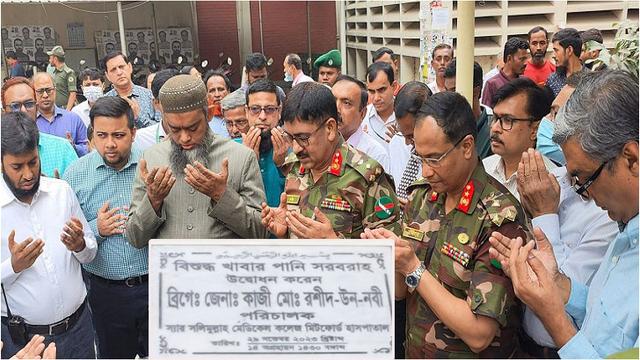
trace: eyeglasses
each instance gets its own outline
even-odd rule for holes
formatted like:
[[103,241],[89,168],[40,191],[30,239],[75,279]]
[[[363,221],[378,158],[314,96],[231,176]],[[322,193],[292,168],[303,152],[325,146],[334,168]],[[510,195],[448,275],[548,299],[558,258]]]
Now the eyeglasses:
[[253,106],[248,107],[249,111],[254,115],[258,115],[263,111],[264,111],[266,115],[271,115],[275,113],[279,108],[280,107],[274,106],[263,106],[265,107],[255,105]]
[[36,102],[32,100],[27,100],[29,101],[19,102],[13,102],[9,104],[5,105],[9,112],[17,112],[21,111],[23,106],[26,110],[30,110],[36,107]]
[[452,148],[447,151],[442,155],[438,158],[427,158],[420,155],[416,153],[415,147],[412,152],[412,156],[414,156],[421,160],[424,164],[428,165],[429,167],[436,168],[440,167],[441,165],[442,160],[456,148],[469,134],[467,134],[459,139],[453,146]]
[[523,121],[525,121],[532,122],[537,120],[534,118],[515,118],[508,115],[505,115],[501,116],[494,113],[493,116],[493,122],[499,121],[500,125],[500,126],[503,130],[508,131],[512,129],[514,124],[514,122]]
[[583,184],[580,184],[577,176],[572,176],[572,182],[573,182],[572,186],[575,192],[579,195],[585,200],[589,199],[588,189],[595,181],[601,173],[608,161],[604,161],[594,172]]
[[232,128],[234,127],[239,128],[243,128],[247,126],[248,124],[248,120],[243,120],[231,121],[227,120],[226,119],[225,124],[227,128]]
[[49,94],[50,96],[55,89],[55,86],[53,87],[44,88],[40,89],[36,89],[35,91],[38,95],[42,95],[45,93]]
[[311,137],[321,129],[327,122],[327,121],[332,118],[327,118],[312,132],[308,134],[293,135],[283,130],[283,136],[287,138],[287,140],[291,142],[294,141],[300,146],[305,148],[309,145],[309,141]]

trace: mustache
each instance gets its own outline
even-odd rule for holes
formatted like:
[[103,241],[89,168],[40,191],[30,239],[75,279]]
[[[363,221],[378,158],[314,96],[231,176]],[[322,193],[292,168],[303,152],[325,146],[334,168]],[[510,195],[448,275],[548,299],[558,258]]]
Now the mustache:
[[497,133],[494,133],[490,135],[490,140],[504,144],[503,143],[503,141],[502,141]]

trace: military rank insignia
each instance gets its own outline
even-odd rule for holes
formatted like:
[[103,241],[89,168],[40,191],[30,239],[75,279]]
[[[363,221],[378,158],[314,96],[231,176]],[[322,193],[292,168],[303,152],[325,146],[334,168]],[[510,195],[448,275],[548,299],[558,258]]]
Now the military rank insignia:
[[458,249],[448,242],[443,244],[441,249],[441,253],[449,257],[458,263],[465,267],[467,266],[470,260],[470,255],[461,250]]
[[350,212],[351,210],[351,206],[347,200],[343,200],[339,195],[330,195],[321,202],[320,207],[334,210]]
[[405,226],[403,230],[402,237],[403,237],[411,239],[418,241],[423,241],[425,232],[423,231],[409,227],[410,226]]
[[438,197],[438,193],[434,191],[430,194],[430,199],[429,197],[430,202],[434,202],[437,201]]
[[390,197],[386,196],[381,196],[375,203],[375,212],[376,216],[380,219],[386,219],[390,217],[393,213],[395,205]]
[[468,213],[474,193],[475,189],[474,187],[473,180],[470,180],[465,187],[463,194],[461,198],[457,207],[457,209],[458,209],[466,213]]
[[300,195],[287,195],[286,198],[286,204],[291,205],[298,205],[300,200]]
[[343,159],[341,154],[338,150],[333,156],[333,158],[330,166],[329,173],[333,174],[334,175],[339,176]]
[[457,238],[460,244],[466,245],[469,241],[470,239],[468,234],[464,233],[460,233]]

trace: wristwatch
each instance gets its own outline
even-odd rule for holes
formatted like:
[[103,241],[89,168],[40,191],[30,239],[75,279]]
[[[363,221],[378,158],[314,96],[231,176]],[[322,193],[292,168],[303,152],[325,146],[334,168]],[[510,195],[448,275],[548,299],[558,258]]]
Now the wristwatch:
[[406,275],[405,282],[408,288],[408,292],[413,292],[419,284],[421,277],[423,273],[426,269],[424,263],[421,263],[414,271]]

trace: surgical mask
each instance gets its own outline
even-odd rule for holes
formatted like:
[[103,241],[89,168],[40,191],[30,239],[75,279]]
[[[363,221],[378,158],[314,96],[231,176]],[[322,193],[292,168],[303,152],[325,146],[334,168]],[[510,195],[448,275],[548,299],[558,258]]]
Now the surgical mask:
[[103,96],[103,91],[102,87],[98,86],[85,86],[87,87],[83,87],[83,94],[88,101],[92,103],[96,101],[99,98]]
[[293,77],[289,72],[285,72],[284,79],[284,81],[289,82],[293,81],[294,80]]

